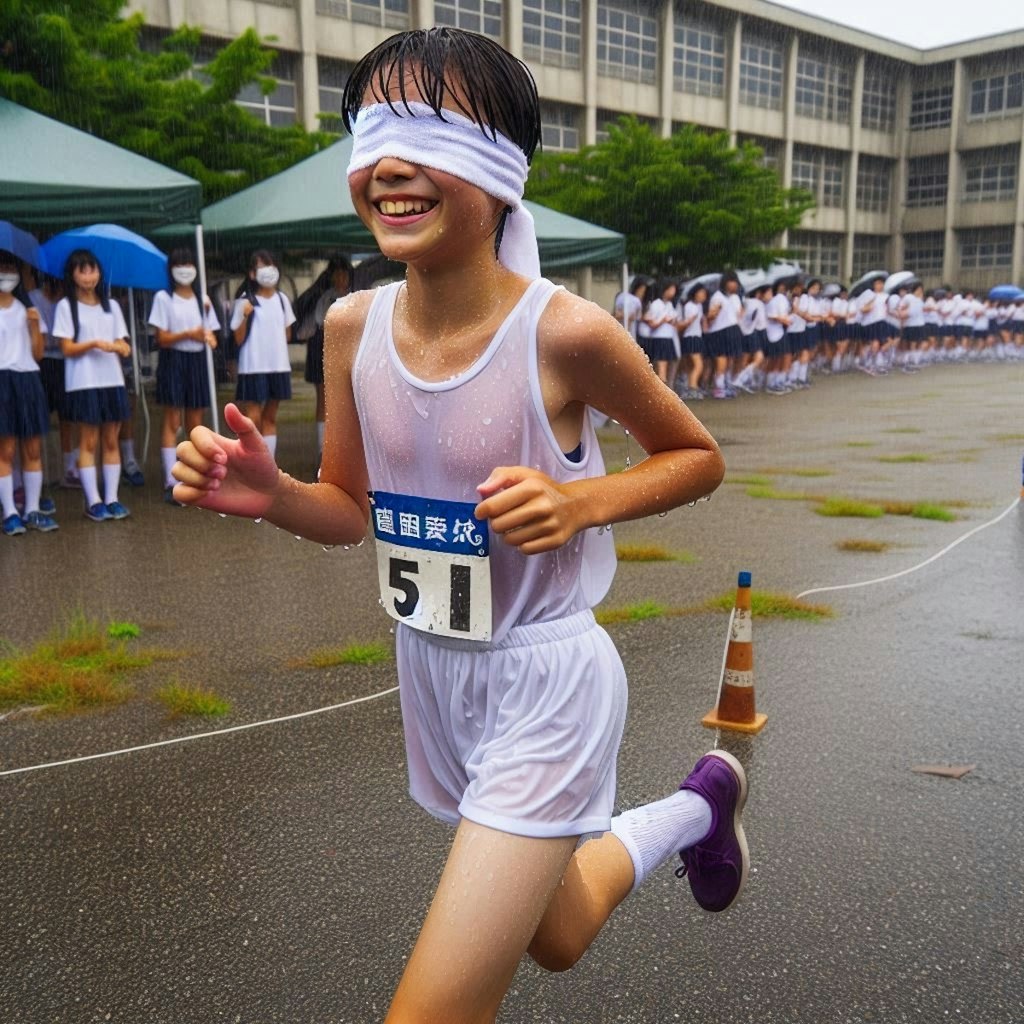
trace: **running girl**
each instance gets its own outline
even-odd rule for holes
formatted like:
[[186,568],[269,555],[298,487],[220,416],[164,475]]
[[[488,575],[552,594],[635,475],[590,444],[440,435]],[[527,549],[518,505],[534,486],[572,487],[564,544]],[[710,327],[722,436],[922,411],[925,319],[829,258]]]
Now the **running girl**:
[[[118,499],[121,464],[119,434],[121,422],[131,416],[120,358],[131,355],[127,328],[119,304],[111,302],[106,290],[100,263],[90,250],[73,251],[66,261],[64,273],[65,298],[57,304],[52,332],[60,341],[65,361],[65,383],[70,419],[79,425],[80,442],[79,475],[85,498],[87,517],[95,522],[125,518],[131,513]],[[103,496],[101,500],[96,467],[97,447],[101,451]]]
[[[652,371],[630,336],[610,315],[540,278],[535,235],[520,196],[540,129],[537,91],[527,69],[487,37],[445,28],[403,33],[380,44],[351,73],[343,101],[344,118],[355,139],[347,178],[355,207],[387,257],[407,263],[406,280],[335,304],[327,320],[328,420],[320,483],[305,485],[281,473],[251,420],[229,405],[225,415],[238,441],[199,428],[179,448],[176,496],[193,504],[271,521],[323,543],[356,543],[373,517],[385,606],[400,621],[396,641],[412,795],[426,810],[457,828],[444,873],[386,1021],[492,1022],[525,952],[552,971],[568,968],[585,952],[614,908],[665,858],[680,849],[694,896],[705,909],[722,910],[735,900],[746,872],[745,846],[738,824],[746,788],[740,763],[719,751],[704,757],[675,795],[611,819],[615,760],[625,712],[625,680],[617,653],[589,610],[606,590],[614,568],[613,539],[601,526],[673,508],[718,486],[725,468],[713,439]],[[587,406],[612,415],[635,435],[651,456],[626,472],[605,477]],[[582,832],[605,833],[576,850]]]
[[253,420],[273,455],[277,450],[277,418],[280,401],[291,399],[291,369],[287,346],[291,339],[292,325],[296,320],[288,297],[276,288],[281,276],[272,255],[267,250],[257,250],[251,257],[248,277],[234,306],[230,326],[239,349],[236,400],[244,414]]
[[[48,427],[48,411],[38,363],[43,354],[44,343],[38,310],[34,308],[21,282],[20,266],[14,255],[0,250],[0,505],[3,535],[13,536],[25,533],[26,527],[44,532],[58,529],[55,519],[39,511],[43,480],[41,439]],[[19,514],[14,499],[13,468],[16,452],[20,448],[24,495],[24,518]]]
[[211,404],[205,349],[216,349],[216,333],[220,325],[209,298],[198,293],[196,259],[188,248],[172,250],[168,260],[169,288],[156,294],[148,322],[155,330],[159,350],[156,383],[157,401],[164,409],[161,431],[161,461],[164,473],[164,500],[175,505],[172,492],[175,482],[171,473],[176,458],[175,447],[184,409],[186,430],[190,431],[201,424],[204,410]]

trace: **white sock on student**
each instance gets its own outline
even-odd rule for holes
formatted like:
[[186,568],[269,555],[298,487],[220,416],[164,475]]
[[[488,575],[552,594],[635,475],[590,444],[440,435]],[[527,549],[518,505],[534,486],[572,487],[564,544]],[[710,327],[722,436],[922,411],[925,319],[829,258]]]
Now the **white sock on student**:
[[725,380],[726,382],[725,374],[716,374],[714,378],[714,385],[716,389],[720,390],[724,390],[726,385]]
[[26,514],[39,511],[39,505],[42,487],[43,475],[42,471],[26,471],[23,474],[25,498],[24,506]]
[[13,482],[13,476],[9,474],[4,476],[0,477],[0,505],[2,509],[3,518],[5,519],[12,515],[16,515],[17,511],[13,495],[14,491]]
[[167,448],[161,447],[161,461],[164,474],[164,487],[173,487],[177,482],[173,477],[171,473],[172,468],[176,461],[176,447],[171,447]]
[[265,435],[263,439],[272,456],[276,456],[277,438],[277,434],[272,435]]
[[130,466],[136,462],[134,443],[133,439],[120,440],[121,461],[123,465]]
[[833,373],[837,373],[841,372],[842,364],[842,356],[837,354],[832,358],[831,368]]
[[806,382],[808,379],[809,368],[809,364],[805,363],[801,363],[799,373],[799,380],[802,382]]
[[110,504],[118,500],[118,489],[121,473],[121,463],[109,464],[103,464],[104,500],[104,504]]
[[324,441],[324,433],[325,425],[323,421],[317,421],[316,427],[317,435],[317,439],[318,453],[322,453]]
[[680,850],[694,845],[706,836],[712,825],[712,810],[704,798],[692,790],[680,790],[667,798],[629,810],[613,818],[611,822],[611,831],[620,841],[628,852],[634,867],[633,892],[637,889],[652,871]]
[[86,505],[91,508],[95,504],[100,503],[100,497],[97,482],[97,473],[95,465],[87,467],[81,467],[79,471],[80,480],[86,500]]

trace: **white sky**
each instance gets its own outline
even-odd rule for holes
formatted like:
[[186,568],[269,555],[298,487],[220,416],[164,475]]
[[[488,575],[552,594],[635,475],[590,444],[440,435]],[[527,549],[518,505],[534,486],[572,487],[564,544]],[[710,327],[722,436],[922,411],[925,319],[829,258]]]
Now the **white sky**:
[[778,4],[924,49],[1017,29],[1024,29],[1024,3],[1019,0],[939,0],[771,0]]

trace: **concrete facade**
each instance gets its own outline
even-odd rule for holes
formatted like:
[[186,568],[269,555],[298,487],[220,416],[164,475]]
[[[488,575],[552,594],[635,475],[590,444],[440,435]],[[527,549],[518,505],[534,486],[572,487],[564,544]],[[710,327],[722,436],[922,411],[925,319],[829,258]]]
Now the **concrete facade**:
[[754,141],[786,185],[803,185],[816,194],[817,206],[784,241],[809,269],[845,281],[877,266],[914,268],[930,286],[944,281],[981,288],[1024,276],[1024,30],[923,51],[759,0],[395,0],[130,0],[157,30],[195,24],[213,46],[252,26],[279,50],[278,89],[270,98],[248,97],[250,108],[274,123],[300,120],[309,128],[332,124],[345,75],[355,61],[394,31],[443,23],[486,32],[528,63],[536,78],[543,103],[544,145],[548,150],[571,149],[600,140],[605,124],[624,112],[640,115],[666,134],[683,121],[727,131],[734,142]]

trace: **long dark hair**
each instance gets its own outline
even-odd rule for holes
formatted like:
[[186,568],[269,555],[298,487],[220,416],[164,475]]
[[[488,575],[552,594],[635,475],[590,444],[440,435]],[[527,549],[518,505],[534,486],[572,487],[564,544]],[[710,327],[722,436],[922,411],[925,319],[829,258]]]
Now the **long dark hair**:
[[244,296],[254,307],[260,305],[254,282],[253,274],[260,263],[279,269],[277,261],[271,252],[266,249],[257,249],[250,256],[247,274],[235,293],[235,300]]
[[5,250],[0,250],[0,266],[10,266],[16,270],[20,279],[18,284],[11,294],[27,308],[34,306],[32,302],[24,283],[24,266],[21,260],[12,253]]
[[77,341],[80,325],[79,320],[77,287],[74,281],[74,272],[85,267],[97,267],[100,276],[95,289],[104,312],[110,313],[110,303],[102,264],[92,251],[87,249],[76,249],[68,257],[65,263],[63,279],[65,296],[69,302],[74,330],[73,340]]
[[[190,248],[184,247],[172,250],[168,257],[168,263],[167,267],[169,284],[168,293],[173,296],[178,285],[173,277],[172,270],[179,266],[189,266],[196,267],[195,255]],[[198,272],[190,287],[196,299],[199,308],[200,324],[205,327],[206,320],[203,299],[199,289],[199,278]]]
[[332,287],[332,280],[335,273],[339,270],[343,270],[349,275],[350,289],[353,277],[353,269],[350,260],[345,255],[336,255],[330,259],[325,269],[314,281],[296,300],[293,306],[293,311],[298,322],[302,322],[306,317],[314,312],[317,304],[322,296]]

